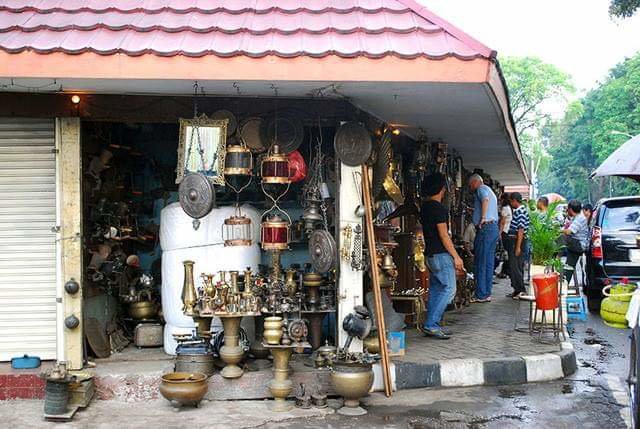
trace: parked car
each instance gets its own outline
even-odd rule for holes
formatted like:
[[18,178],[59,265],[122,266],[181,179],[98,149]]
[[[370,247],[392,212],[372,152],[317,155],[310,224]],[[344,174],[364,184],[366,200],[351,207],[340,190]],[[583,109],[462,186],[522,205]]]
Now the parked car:
[[640,282],[640,196],[601,199],[595,206],[591,221],[591,239],[589,248],[586,254],[586,283],[584,287],[584,293],[587,297],[589,310],[596,311],[600,308],[600,303],[603,297],[602,290],[606,284],[617,282],[625,278],[632,282]]

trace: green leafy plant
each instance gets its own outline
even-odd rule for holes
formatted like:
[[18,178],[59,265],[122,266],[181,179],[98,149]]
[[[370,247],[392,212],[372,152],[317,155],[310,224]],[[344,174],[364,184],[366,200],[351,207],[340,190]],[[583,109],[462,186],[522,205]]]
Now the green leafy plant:
[[531,246],[533,264],[538,265],[550,265],[559,272],[560,270],[560,262],[557,258],[559,251],[563,248],[560,242],[561,232],[560,225],[554,220],[555,211],[558,203],[552,203],[546,213],[542,213],[533,210],[529,207],[530,224],[528,236]]

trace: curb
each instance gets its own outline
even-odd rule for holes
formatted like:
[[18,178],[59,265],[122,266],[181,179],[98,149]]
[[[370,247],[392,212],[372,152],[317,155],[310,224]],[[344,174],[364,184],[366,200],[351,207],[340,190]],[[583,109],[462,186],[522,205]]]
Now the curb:
[[451,359],[430,363],[394,362],[395,368],[395,388],[399,390],[432,387],[463,387],[483,385],[498,385],[519,384],[560,379],[573,374],[577,369],[576,355],[572,344],[568,341],[563,341],[561,345],[561,351],[536,355],[509,357],[489,359]]

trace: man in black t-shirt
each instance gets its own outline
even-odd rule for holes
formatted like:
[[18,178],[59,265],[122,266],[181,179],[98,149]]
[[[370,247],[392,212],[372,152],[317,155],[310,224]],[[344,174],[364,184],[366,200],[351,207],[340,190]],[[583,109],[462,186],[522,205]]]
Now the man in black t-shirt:
[[456,270],[463,271],[463,262],[456,251],[448,231],[448,211],[441,203],[445,193],[446,178],[439,172],[425,177],[423,191],[427,198],[421,208],[421,221],[423,229],[425,244],[425,254],[430,272],[430,278],[429,299],[427,305],[427,314],[424,326],[425,335],[441,339],[450,339],[450,333],[444,331],[440,325],[441,319],[448,304],[453,300],[456,290]]

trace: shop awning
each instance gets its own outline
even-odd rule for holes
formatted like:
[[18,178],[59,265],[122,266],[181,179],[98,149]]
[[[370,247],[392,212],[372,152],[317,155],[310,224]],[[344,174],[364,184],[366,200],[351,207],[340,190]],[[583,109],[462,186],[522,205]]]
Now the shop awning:
[[507,91],[492,50],[412,0],[145,0],[116,0],[108,2],[93,0],[6,0],[0,8],[0,87],[7,91],[60,91],[126,94],[189,94],[196,79],[209,95],[308,97],[345,97],[355,105],[415,136],[422,134],[445,141],[461,153],[468,168],[481,168],[503,183],[522,183],[526,176],[508,105]]

